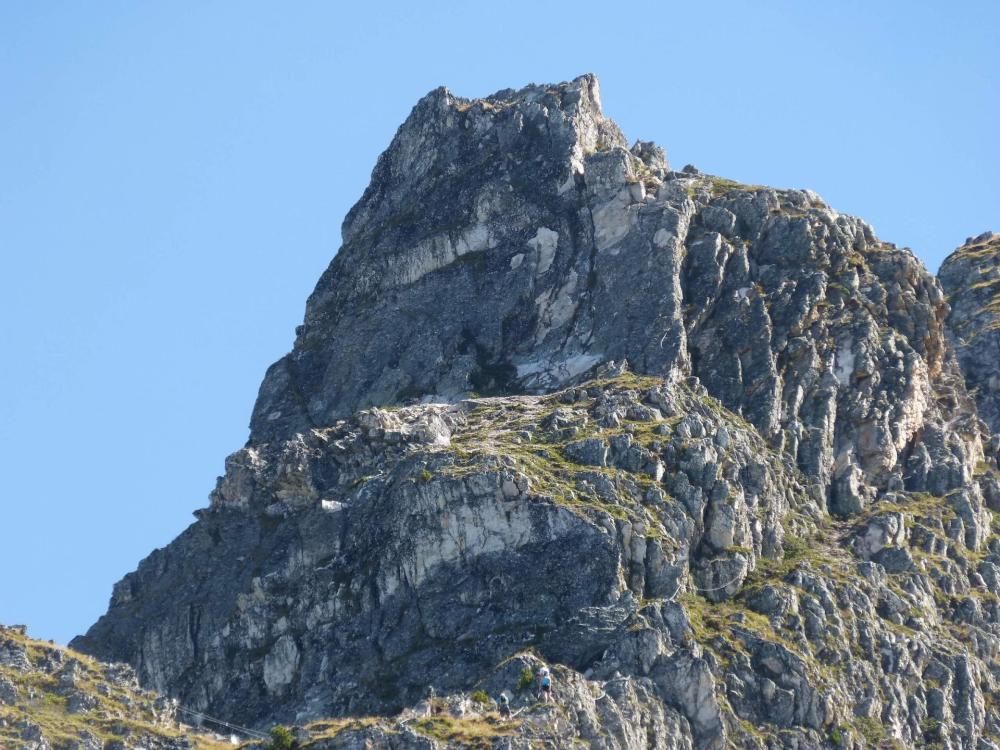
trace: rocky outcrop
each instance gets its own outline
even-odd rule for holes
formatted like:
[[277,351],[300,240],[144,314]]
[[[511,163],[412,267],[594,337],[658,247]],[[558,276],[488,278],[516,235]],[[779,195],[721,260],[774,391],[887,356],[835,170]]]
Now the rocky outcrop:
[[[631,630],[644,600],[673,600],[682,590],[700,590],[713,601],[733,595],[761,556],[779,556],[787,516],[794,510],[803,519],[818,516],[817,504],[788,460],[769,454],[758,434],[722,412],[704,393],[625,375],[549,397],[505,398],[362,412],[357,418],[265,447],[252,446],[230,458],[229,470],[200,521],[167,549],[159,551],[117,586],[111,613],[77,644],[99,653],[106,645],[133,663],[148,682],[179,695],[185,703],[249,722],[263,716],[299,721],[328,715],[388,714],[421,700],[430,684],[439,694],[472,688],[512,657],[532,650],[582,673],[609,659],[612,646],[624,637],[631,670],[650,673],[661,656],[673,655],[668,634],[658,632],[640,655]],[[169,598],[172,608],[153,628],[135,629]],[[709,679],[701,659],[689,656],[689,667]],[[601,680],[614,678],[617,660],[612,660]],[[588,443],[601,449],[573,458]],[[705,725],[721,732],[718,716]],[[679,707],[696,699],[678,694]]]
[[[885,737],[919,744],[929,725],[956,747],[981,736],[992,691],[993,622],[1000,622],[1000,546],[992,540],[979,546],[958,512],[961,501],[902,491],[886,494],[864,522],[837,524],[825,512],[823,498],[788,457],[771,450],[756,430],[693,384],[638,377],[626,372],[545,396],[506,397],[362,412],[350,421],[237,453],[199,521],[168,547],[155,553],[116,587],[111,610],[77,646],[135,663],[144,682],[176,694],[186,705],[244,723],[305,722],[325,716],[387,716],[422,703],[430,687],[440,696],[516,693],[520,672],[539,658],[556,670],[559,702],[574,718],[568,723],[536,715],[532,731],[609,748],[825,743],[834,735],[870,744]],[[534,692],[516,697],[515,708],[534,705]],[[972,712],[971,724],[956,721],[959,712]],[[961,643],[974,632],[972,655]],[[358,736],[382,731],[377,721]]]
[[976,401],[980,415],[990,427],[993,433],[1000,433],[1000,235],[988,232],[969,240],[946,259],[939,270],[939,279],[948,296],[951,308],[947,321],[948,332],[969,389]]
[[182,726],[179,721],[175,702],[140,688],[132,668],[124,664],[103,664],[81,654],[28,638],[23,627],[0,627],[0,746],[14,750],[105,750],[143,747],[149,750],[212,750],[231,745],[221,737]]
[[626,360],[636,372],[667,377],[692,373],[728,408],[743,416],[823,487],[834,513],[856,514],[881,490],[902,484],[943,494],[967,482],[980,450],[972,430],[943,429],[954,417],[970,414],[959,371],[947,357],[943,325],[948,306],[936,281],[909,252],[880,241],[862,220],[838,214],[812,192],[742,185],[687,169],[671,173],[662,149],[641,141],[631,148],[601,110],[597,80],[587,76],[557,87],[537,86],[469,102],[439,88],[419,102],[375,167],[370,186],[343,224],[343,246],[313,292],[292,352],[269,369],[253,412],[251,443],[263,443],[331,423],[365,407],[427,399],[454,400],[470,394],[542,393],[578,380],[601,362]]
[[[601,111],[597,80],[587,76],[559,86],[535,86],[468,101],[439,88],[419,102],[375,167],[371,185],[343,223],[343,246],[312,294],[292,352],[268,370],[254,410],[248,446],[232,455],[199,521],[116,585],[109,611],[74,646],[133,664],[142,681],[200,710],[250,725],[349,718],[310,735],[319,747],[431,747],[446,729],[383,718],[427,706],[430,687],[457,721],[474,694],[511,693],[523,723],[494,725],[493,747],[590,745],[598,748],[861,747],[886,743],[988,749],[1000,731],[995,660],[1000,634],[1000,547],[990,508],[1000,509],[997,457],[946,337],[947,302],[939,284],[910,253],[877,239],[864,221],[839,214],[811,192],[742,185],[687,168],[672,172],[661,148],[641,141],[631,147]],[[554,671],[559,709],[539,708],[526,685],[544,664]]]

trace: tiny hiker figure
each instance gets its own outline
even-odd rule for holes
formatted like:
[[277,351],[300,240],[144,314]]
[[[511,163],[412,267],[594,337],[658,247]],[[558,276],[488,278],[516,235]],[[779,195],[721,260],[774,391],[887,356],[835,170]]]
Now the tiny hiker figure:
[[550,672],[548,667],[543,667],[540,672],[540,680],[541,697],[543,702],[548,703],[552,701],[552,684]]
[[508,696],[504,693],[501,693],[498,703],[498,711],[501,718],[508,719],[511,717],[511,713]]

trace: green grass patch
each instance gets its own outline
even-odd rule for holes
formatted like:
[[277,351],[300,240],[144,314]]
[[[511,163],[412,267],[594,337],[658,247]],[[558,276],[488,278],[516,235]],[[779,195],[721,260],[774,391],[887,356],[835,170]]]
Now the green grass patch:
[[449,743],[456,743],[473,750],[489,750],[496,739],[513,735],[520,724],[517,720],[502,720],[493,714],[487,716],[458,718],[446,715],[442,715],[420,720],[412,724],[415,730],[432,739]]

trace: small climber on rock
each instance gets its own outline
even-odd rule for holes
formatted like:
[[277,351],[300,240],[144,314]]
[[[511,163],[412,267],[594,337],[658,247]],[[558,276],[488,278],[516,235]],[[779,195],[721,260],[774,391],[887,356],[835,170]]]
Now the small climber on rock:
[[548,703],[552,702],[552,681],[550,671],[547,667],[542,667],[539,674],[539,683],[541,694],[541,698],[542,702]]
[[501,693],[498,702],[498,711],[501,718],[508,719],[511,717],[511,711],[508,697],[505,693]]

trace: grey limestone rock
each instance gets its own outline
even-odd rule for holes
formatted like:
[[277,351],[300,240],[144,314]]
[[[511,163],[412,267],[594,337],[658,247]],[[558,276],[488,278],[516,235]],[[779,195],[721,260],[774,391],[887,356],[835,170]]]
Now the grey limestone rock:
[[[745,185],[687,168],[672,172],[662,148],[626,139],[601,108],[598,80],[587,75],[568,83],[509,90],[471,101],[437,88],[418,103],[374,168],[371,184],[342,224],[343,244],[311,295],[291,352],[267,370],[254,408],[248,445],[232,455],[198,521],[115,585],[109,612],[73,644],[88,653],[134,665],[140,683],[177,697],[189,707],[256,727],[294,721],[316,747],[439,748],[446,734],[481,732],[495,747],[706,748],[989,747],[999,735],[1000,553],[990,510],[1000,508],[997,441],[984,426],[990,362],[960,322],[984,317],[957,304],[909,251],[879,240],[865,221],[838,213],[812,192]],[[968,285],[995,239],[978,237],[941,278]],[[510,691],[518,717],[509,725],[473,702]],[[544,665],[553,671],[557,705],[539,704],[528,684]]]
[[1000,432],[1000,319],[1000,235],[993,232],[987,232],[969,240],[949,256],[942,265],[938,275],[949,300],[951,310],[947,319],[947,330],[969,389],[975,397],[980,415],[995,434]]
[[6,677],[0,676],[0,703],[4,703],[9,705],[13,705],[17,699],[18,695],[18,690],[15,684]]
[[51,643],[30,639],[22,627],[0,626],[0,653],[26,655],[0,664],[0,747],[13,750],[104,750],[117,742],[122,747],[150,750],[194,750],[214,740],[209,733],[179,726],[175,701],[141,690],[135,682],[133,669],[125,664],[105,664]]

